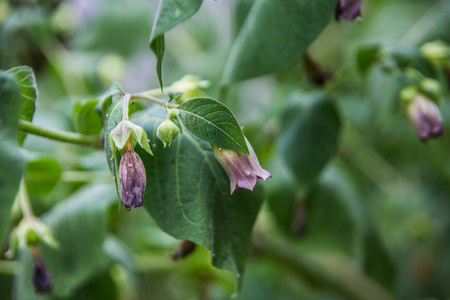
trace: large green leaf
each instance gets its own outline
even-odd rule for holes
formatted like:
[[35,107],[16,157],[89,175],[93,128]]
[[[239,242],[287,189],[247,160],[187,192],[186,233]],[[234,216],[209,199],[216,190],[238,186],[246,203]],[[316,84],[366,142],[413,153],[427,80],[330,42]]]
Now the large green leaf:
[[165,47],[164,33],[183,21],[195,14],[199,9],[202,3],[202,0],[160,0],[160,2],[153,26],[150,38],[149,45],[152,50],[155,54],[157,59],[157,73],[161,88],[163,88],[162,69],[162,63]]
[[223,83],[231,83],[284,69],[296,64],[308,47],[326,26],[336,5],[337,0],[257,0],[253,5],[242,28],[235,41],[226,65]]
[[11,209],[16,195],[19,188],[20,181],[23,173],[23,158],[21,154],[18,150],[17,137],[17,129],[20,110],[20,92],[19,87],[16,81],[11,75],[4,73],[0,73],[0,165],[0,243],[2,243],[6,236],[10,218]]
[[31,279],[32,273],[32,258],[28,250],[21,251],[16,283],[16,299],[59,299],[69,297],[90,278],[96,274],[100,268],[106,264],[107,260],[102,247],[106,236],[107,226],[107,210],[116,199],[113,186],[109,184],[102,185],[92,185],[84,188],[59,204],[43,216],[42,220],[50,226],[59,244],[59,249],[54,249],[41,245],[41,258],[50,273],[53,283],[53,290],[51,294],[45,297],[35,295]]
[[322,93],[305,94],[295,93],[288,100],[286,107],[286,111],[282,119],[283,123],[282,129],[282,133],[279,138],[278,145],[282,156],[298,179],[301,184],[305,186],[313,181],[325,165],[331,156],[336,153],[339,133],[340,129],[340,119],[334,103],[328,96]]
[[156,128],[164,119],[164,114],[161,115],[162,109],[158,109],[137,114],[133,121],[142,126],[147,132],[149,137],[154,140],[153,157],[141,149],[136,149],[140,155],[146,168],[147,184],[144,196],[144,205],[150,212],[158,224],[164,231],[178,239],[186,239],[199,244],[211,250],[212,261],[215,266],[235,272],[239,277],[242,273],[250,241],[250,236],[255,219],[263,199],[262,190],[257,186],[254,192],[240,189],[230,196],[229,180],[225,172],[214,156],[211,145],[198,139],[187,132],[177,138],[170,147],[164,149],[162,143],[156,139]]
[[[19,66],[8,70],[7,73],[13,76],[18,82],[21,96],[20,103],[21,103],[20,112],[20,118],[27,121],[31,122],[33,118],[36,107],[36,102],[38,94],[37,89],[35,76],[32,69],[27,66]],[[18,135],[18,140],[19,144],[22,144],[26,136],[26,133],[20,132]]]
[[223,104],[211,98],[194,98],[179,105],[178,108],[180,112],[180,118],[185,128],[195,135],[199,138],[221,148],[230,149],[248,155],[250,154],[241,128],[231,111]]
[[32,198],[36,197],[41,198],[47,197],[51,192],[56,185],[60,178],[62,172],[62,168],[58,162],[51,157],[47,156],[34,156],[30,157],[26,157],[26,162],[24,174],[24,178],[28,193]]
[[361,255],[363,245],[365,229],[364,225],[363,212],[359,198],[351,179],[337,164],[330,164],[321,175],[317,183],[306,196],[306,203],[305,207],[306,215],[306,231],[301,240],[303,246],[316,253],[320,251],[324,252],[341,253],[353,257]]
[[79,133],[84,134],[99,135],[102,129],[102,118],[100,113],[97,108],[98,106],[99,100],[95,98],[82,101],[76,102],[73,107],[72,114],[76,129]]

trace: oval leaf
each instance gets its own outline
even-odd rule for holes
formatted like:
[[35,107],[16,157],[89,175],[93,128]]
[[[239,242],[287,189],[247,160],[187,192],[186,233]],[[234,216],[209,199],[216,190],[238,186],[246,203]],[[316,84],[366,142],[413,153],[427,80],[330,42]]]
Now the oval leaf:
[[[21,96],[20,103],[21,103],[20,110],[20,119],[25,120],[31,122],[33,118],[35,112],[36,106],[36,102],[38,95],[35,76],[33,71],[30,67],[26,66],[18,66],[10,69],[6,72],[14,77],[18,83]],[[27,133],[21,132],[18,135],[18,141],[21,146]]]
[[166,232],[176,238],[190,240],[211,250],[213,264],[220,268],[230,270],[238,274],[242,274],[249,246],[252,227],[263,199],[262,190],[257,187],[254,192],[240,189],[231,196],[228,177],[215,157],[211,145],[196,138],[187,132],[173,141],[171,147],[164,148],[162,142],[156,139],[156,128],[165,118],[161,108],[137,115],[133,121],[145,129],[154,142],[153,156],[148,155],[143,149],[136,149],[146,167],[147,184],[144,196],[144,205],[152,215],[160,227]]
[[180,112],[179,116],[184,127],[199,138],[216,146],[221,148],[230,149],[248,155],[250,154],[241,128],[231,111],[223,104],[211,98],[195,98],[181,104],[177,107]]
[[320,93],[312,94],[294,94],[290,97],[285,114],[282,119],[283,120],[282,133],[278,141],[278,146],[282,156],[298,179],[301,184],[306,185],[313,181],[323,168],[331,156],[333,156],[337,151],[338,138],[340,129],[340,119],[338,113],[334,104],[330,98],[324,94]]
[[162,63],[165,47],[164,33],[178,24],[195,14],[199,9],[202,3],[202,0],[160,0],[160,2],[154,22],[150,38],[149,45],[152,50],[155,54],[157,59],[157,73],[161,89],[163,88],[162,69]]
[[11,75],[4,73],[0,74],[0,158],[0,189],[0,244],[5,239],[10,221],[11,210],[18,190],[23,171],[23,158],[21,152],[18,151],[17,138],[17,129],[20,110],[20,92],[19,87],[16,81]]
[[336,1],[328,0],[257,0],[253,5],[241,30],[233,45],[225,68],[224,83],[231,83],[261,75],[282,70],[296,64],[308,47],[326,26],[336,5]]

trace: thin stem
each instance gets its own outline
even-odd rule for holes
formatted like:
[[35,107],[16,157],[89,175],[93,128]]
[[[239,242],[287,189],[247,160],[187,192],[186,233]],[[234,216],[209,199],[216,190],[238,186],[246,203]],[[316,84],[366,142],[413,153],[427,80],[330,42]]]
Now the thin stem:
[[127,121],[129,116],[129,103],[131,98],[130,94],[125,94],[124,98],[123,99],[123,112],[122,121]]
[[19,191],[19,201],[22,213],[25,219],[26,218],[33,218],[34,216],[27,192],[26,193],[26,188],[24,183],[24,179],[22,178]]
[[75,133],[66,131],[51,129],[43,128],[35,125],[27,121],[19,120],[19,129],[20,131],[54,140],[81,145],[89,146],[97,148],[103,148],[99,136],[85,135]]
[[176,107],[177,105],[162,101],[159,99],[155,97],[146,95],[141,93],[137,94],[130,94],[130,99],[139,99],[151,101],[158,104],[162,106]]

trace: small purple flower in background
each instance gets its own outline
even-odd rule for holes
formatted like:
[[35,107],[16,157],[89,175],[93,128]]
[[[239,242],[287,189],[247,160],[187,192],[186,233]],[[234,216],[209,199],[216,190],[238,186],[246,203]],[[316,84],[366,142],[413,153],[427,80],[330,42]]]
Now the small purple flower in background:
[[415,127],[417,134],[421,140],[425,142],[430,138],[435,137],[442,137],[444,133],[443,132],[443,126],[441,114],[439,109],[435,102],[432,101],[420,94],[417,94],[413,100],[409,103],[407,108],[409,116],[412,122]]
[[231,195],[238,188],[244,188],[252,191],[258,178],[265,180],[271,176],[271,174],[260,166],[258,160],[254,151],[247,139],[246,140],[247,145],[251,155],[246,155],[227,149],[221,149],[214,146],[214,153],[217,160],[218,160],[225,170],[230,179],[230,185]]
[[336,20],[343,18],[350,21],[354,21],[356,18],[359,22],[361,19],[361,10],[360,12],[361,4],[361,0],[340,0],[336,8],[335,12],[335,16]]
[[33,254],[34,258],[33,267],[32,282],[36,293],[41,294],[47,293],[51,292],[52,288],[52,284],[50,275],[48,271],[43,263],[38,256]]
[[121,159],[119,169],[119,176],[121,187],[121,195],[122,203],[128,212],[132,207],[140,207],[143,203],[143,196],[146,184],[146,177],[145,168],[141,159],[133,150],[131,142],[129,140],[124,148],[124,152]]

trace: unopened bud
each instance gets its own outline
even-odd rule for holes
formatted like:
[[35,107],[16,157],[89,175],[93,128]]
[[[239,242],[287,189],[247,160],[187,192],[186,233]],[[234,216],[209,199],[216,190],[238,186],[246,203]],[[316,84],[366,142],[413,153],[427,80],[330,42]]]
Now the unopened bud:
[[420,94],[417,94],[413,101],[408,105],[408,113],[410,118],[412,122],[415,127],[417,134],[422,141],[426,141],[432,137],[442,137],[444,133],[443,134],[443,129],[442,118],[438,107],[435,102],[431,100]]
[[437,40],[432,42],[426,43],[425,44],[421,46],[420,51],[423,56],[432,61],[442,62],[449,61],[450,59],[450,46],[448,45],[444,42],[440,40]]
[[49,273],[41,259],[40,259],[38,254],[34,253],[33,255],[34,259],[33,263],[33,267],[32,282],[36,293],[41,294],[50,293],[52,289],[52,282],[51,277]]
[[121,197],[122,203],[128,212],[133,207],[140,207],[143,203],[143,196],[146,184],[146,177],[145,168],[141,159],[134,151],[130,141],[125,146],[123,155],[122,155],[119,168],[119,176],[121,187]]
[[204,89],[210,86],[209,81],[203,80],[196,76],[190,75],[186,75],[181,79],[173,83],[166,89],[170,90],[183,93],[181,96],[175,99],[179,104],[195,97],[202,97],[207,95],[200,89]]
[[170,146],[172,141],[173,141],[180,132],[179,128],[178,127],[173,121],[167,119],[164,121],[158,126],[157,131],[157,136],[163,143],[165,148],[168,144]]

